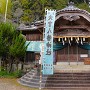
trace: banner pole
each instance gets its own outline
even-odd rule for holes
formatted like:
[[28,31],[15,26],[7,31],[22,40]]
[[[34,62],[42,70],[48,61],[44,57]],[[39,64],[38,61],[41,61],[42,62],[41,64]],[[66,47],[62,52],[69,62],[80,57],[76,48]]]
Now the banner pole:
[[[39,90],[43,89],[42,88],[42,71],[43,73],[42,68],[43,57],[44,49],[44,40],[45,34],[44,36],[45,32],[45,18],[47,17],[44,17],[44,23],[43,34],[43,38],[41,46],[41,55],[40,53],[41,57],[40,55],[41,59],[40,72],[40,82],[39,80],[40,84]],[[45,11],[45,13],[46,13],[46,12]]]
[[8,5],[8,0],[6,0],[6,5],[5,14],[5,18],[4,22],[6,22],[7,11]]

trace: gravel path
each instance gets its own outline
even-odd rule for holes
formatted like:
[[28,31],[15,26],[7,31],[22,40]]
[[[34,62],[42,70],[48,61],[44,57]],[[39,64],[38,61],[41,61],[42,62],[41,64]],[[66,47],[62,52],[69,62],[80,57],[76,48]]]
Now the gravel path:
[[0,90],[37,90],[39,89],[35,89],[27,87],[20,85],[17,81],[17,79],[12,79],[0,78]]

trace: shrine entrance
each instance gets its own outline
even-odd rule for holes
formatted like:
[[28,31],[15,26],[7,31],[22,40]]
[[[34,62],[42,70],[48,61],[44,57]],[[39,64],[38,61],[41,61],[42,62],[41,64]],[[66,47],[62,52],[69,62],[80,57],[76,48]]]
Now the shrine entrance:
[[80,62],[84,63],[84,59],[89,57],[89,50],[81,47],[81,46],[85,46],[86,44],[90,45],[87,43],[88,39],[89,38],[84,39],[86,38],[83,39],[83,37],[76,37],[78,38],[73,38],[71,41],[71,38],[67,38],[67,39],[66,41],[64,37],[63,40],[59,41],[58,43],[64,44],[63,45],[61,49],[60,47],[60,49],[55,51],[56,57],[56,62],[67,62],[69,65],[73,63],[78,65]]
[[[67,60],[69,63],[70,65],[70,62],[78,62],[79,61],[78,50],[78,45],[74,43],[73,42],[70,46],[69,43],[67,47],[66,46],[67,50],[65,48],[65,53],[67,54]],[[66,53],[66,52],[67,52],[68,53]]]

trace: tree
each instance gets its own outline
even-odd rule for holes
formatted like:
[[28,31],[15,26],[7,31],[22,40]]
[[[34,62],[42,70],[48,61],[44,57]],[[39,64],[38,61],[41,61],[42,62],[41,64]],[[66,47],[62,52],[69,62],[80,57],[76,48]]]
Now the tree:
[[23,38],[22,34],[18,34],[20,35],[15,35],[17,36],[13,37],[12,45],[10,47],[9,51],[9,55],[12,57],[16,64],[17,68],[18,71],[18,64],[19,62],[23,62],[25,60],[21,60],[24,59],[26,51],[28,45],[25,46],[25,44],[26,40]]
[[64,8],[66,6],[67,2],[67,0],[56,0],[58,1],[52,0],[18,0],[21,1],[21,5],[23,9],[23,14],[21,18],[21,21],[26,22],[30,24],[30,23],[38,20],[42,20],[44,17],[45,12],[45,8],[50,9],[58,9],[56,10]]
[[0,23],[0,46],[1,44],[0,49],[0,56],[2,59],[2,66],[5,67],[7,65],[5,63],[7,62],[9,49],[10,45],[12,41],[11,42],[13,35],[13,33],[14,29],[11,24],[5,23]]
[[59,10],[65,7],[67,7],[65,6],[69,3],[67,2],[73,1],[76,5],[77,6],[81,8],[84,7],[84,8],[83,9],[87,10],[87,7],[86,9],[85,6],[83,6],[86,2],[86,7],[88,6],[88,0],[12,0],[11,4],[12,2],[12,18],[13,22],[18,23],[16,22],[20,23],[31,24],[31,23],[36,21],[41,20],[44,18],[45,10],[45,8],[50,9],[54,9]]
[[14,14],[13,15],[16,19],[17,17],[17,23],[18,25],[20,20],[19,19],[23,13],[23,10],[21,8],[17,8]]
[[86,11],[90,12],[90,9],[88,5],[89,4],[83,3],[79,4],[78,3],[78,7],[81,9],[88,10]]
[[4,68],[6,65],[6,68],[8,64],[9,66],[8,65],[10,73],[12,71],[12,67],[13,63],[16,63],[17,65],[17,62],[20,62],[21,58],[24,59],[27,47],[28,46],[25,46],[26,39],[25,41],[25,39],[20,32],[18,32],[14,26],[12,24],[8,23],[0,23],[0,46],[1,44],[0,49],[0,56],[2,59],[3,64],[2,64]]
[[18,1],[20,0],[12,0],[12,17],[13,23],[16,23],[18,25],[20,22],[21,15],[23,14],[23,9],[20,2]]

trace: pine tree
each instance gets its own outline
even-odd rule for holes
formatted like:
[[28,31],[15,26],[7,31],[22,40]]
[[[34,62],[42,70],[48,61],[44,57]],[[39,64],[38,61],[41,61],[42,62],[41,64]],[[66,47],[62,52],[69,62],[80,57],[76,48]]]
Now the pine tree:
[[28,46],[25,46],[26,39],[25,41],[25,39],[20,32],[17,32],[16,29],[12,24],[8,23],[0,23],[0,57],[2,58],[3,66],[4,67],[8,65],[4,63],[7,63],[7,61],[10,67],[9,68],[10,73],[12,71],[12,67],[13,63],[15,63],[16,61],[16,65],[18,61],[19,63],[20,62],[20,58],[24,59],[27,47]]

